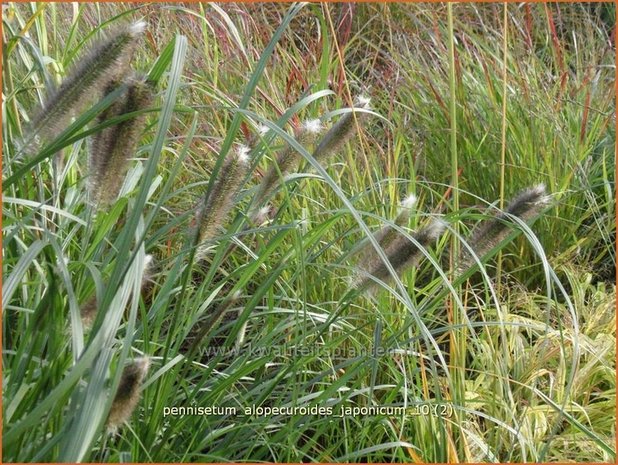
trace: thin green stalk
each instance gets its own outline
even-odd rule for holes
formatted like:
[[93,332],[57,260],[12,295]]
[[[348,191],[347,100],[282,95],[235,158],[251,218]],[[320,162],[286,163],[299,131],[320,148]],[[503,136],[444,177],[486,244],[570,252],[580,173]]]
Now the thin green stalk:
[[[505,178],[506,156],[506,114],[507,92],[507,48],[508,40],[507,31],[508,33],[507,20],[508,6],[505,1],[503,11],[503,58],[502,81],[502,104],[501,127],[501,147],[500,170],[500,196],[499,201],[500,209],[504,209],[505,195]],[[499,297],[501,293],[502,259],[502,250],[499,250],[496,260],[496,292]],[[495,392],[501,388],[497,379],[493,379],[491,389]],[[493,404],[490,411],[493,416],[496,414],[496,406]],[[501,328],[501,338],[505,338],[505,331]],[[492,439],[495,440],[496,436],[496,432],[492,432]]]
[[[451,180],[453,211],[459,212],[458,162],[456,90],[455,57],[455,52],[452,4],[447,3],[449,67],[449,91],[450,103],[449,107],[450,125]],[[465,329],[451,332],[450,341],[452,376],[453,384],[451,385],[452,399],[456,404],[464,406],[465,390],[465,361],[467,333]],[[454,232],[451,244],[450,269],[449,271],[451,280],[455,278],[457,266],[456,262],[459,254],[459,243],[457,237],[459,233],[458,222],[453,222],[453,228]],[[452,317],[452,323],[456,326],[461,323],[458,307],[451,295],[448,303]],[[451,457],[449,452],[449,462],[456,457]],[[455,290],[459,293],[459,285]]]
[[[448,40],[449,62],[449,93],[450,103],[449,107],[450,127],[450,144],[451,166],[451,183],[453,199],[453,211],[459,211],[458,165],[457,130],[456,89],[455,58],[453,17],[452,10],[452,3],[447,3],[448,23]],[[456,257],[458,253],[458,244],[456,240],[453,240],[453,256]],[[458,225],[454,222],[455,231],[458,232]]]
[[[501,141],[500,181],[500,209],[504,209],[505,185],[506,148],[506,118],[507,96],[507,54],[508,34],[507,19],[508,6],[505,1],[503,13],[504,12],[503,20],[504,24],[503,31],[503,46],[502,101]],[[496,279],[499,291],[502,268],[502,251],[499,251],[497,258]]]

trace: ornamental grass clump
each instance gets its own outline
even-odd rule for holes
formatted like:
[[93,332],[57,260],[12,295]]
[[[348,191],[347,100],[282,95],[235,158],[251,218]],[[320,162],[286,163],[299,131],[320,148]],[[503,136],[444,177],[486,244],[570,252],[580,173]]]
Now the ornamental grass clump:
[[230,152],[226,157],[218,173],[210,194],[204,199],[202,207],[198,210],[196,222],[197,226],[198,249],[196,257],[198,261],[205,257],[208,247],[207,242],[214,238],[232,210],[235,204],[235,199],[248,173],[249,165],[249,148],[241,144],[237,149]]
[[[116,198],[120,190],[128,165],[129,160],[134,156],[146,123],[146,113],[142,113],[104,129],[95,135],[92,140],[89,161],[89,188],[93,202],[99,207],[107,205]],[[154,98],[154,88],[152,83],[140,77],[133,77],[125,81],[127,89],[116,102],[98,116],[98,123],[102,123],[112,118],[144,110],[150,106]],[[106,88],[107,93],[113,91],[120,83],[114,81]]]
[[86,104],[99,98],[110,82],[119,79],[126,74],[136,47],[138,36],[145,30],[146,23],[141,21],[119,29],[107,39],[94,46],[64,80],[57,90],[50,96],[32,121],[31,126],[31,132],[34,137],[40,136],[46,139],[52,138],[66,128],[70,119],[76,111],[84,108]]
[[[535,218],[550,204],[550,196],[546,194],[545,186],[540,184],[522,191],[510,202],[505,210],[498,213],[489,220],[483,221],[475,228],[467,241],[477,257],[481,259],[501,243],[512,231],[512,216],[518,217],[526,223]],[[467,248],[461,251],[459,270],[463,271],[474,264],[473,256]]]
[[107,420],[106,424],[108,432],[114,433],[125,423],[129,420],[139,401],[140,397],[140,388],[147,373],[150,365],[150,360],[146,357],[141,357],[136,359],[124,368],[120,380]]

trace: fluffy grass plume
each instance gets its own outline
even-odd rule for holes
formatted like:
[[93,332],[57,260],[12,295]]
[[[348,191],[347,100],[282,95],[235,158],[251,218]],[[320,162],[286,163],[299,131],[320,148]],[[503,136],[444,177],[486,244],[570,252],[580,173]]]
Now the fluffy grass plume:
[[[504,212],[497,213],[491,220],[481,221],[478,226],[474,229],[468,241],[474,252],[480,259],[487,254],[508,236],[512,230],[510,216],[515,216],[527,222],[538,216],[541,212],[550,202],[550,198],[546,193],[545,187],[543,183],[521,191],[508,205]],[[473,257],[467,249],[461,251],[460,270],[467,268],[473,264]]]
[[[141,135],[144,129],[146,118],[144,113],[107,128],[94,136],[90,152],[90,180],[89,185],[92,198],[97,205],[103,206],[112,202],[118,194],[127,168],[129,159],[134,156]],[[127,92],[117,101],[98,117],[98,122],[101,123],[110,118],[146,109],[152,103],[154,96],[152,83],[140,78],[131,78],[128,83]],[[111,91],[117,82],[115,80],[107,90]]]
[[[351,255],[360,255],[358,266],[362,269],[369,269],[380,260],[375,250],[369,241],[365,239],[357,250],[353,251]],[[408,223],[417,200],[416,195],[410,195],[401,202],[398,214],[394,222],[397,226],[406,227]],[[400,235],[394,228],[387,224],[379,230],[373,235],[380,246],[388,252],[393,243],[394,239]]]
[[[394,222],[398,226],[402,227],[407,226],[417,199],[415,195],[410,195],[401,203],[399,212]],[[395,238],[399,235],[397,231],[388,224],[376,233],[376,238],[381,246],[384,246],[393,242]]]
[[[369,115],[365,112],[361,112],[351,111],[343,115],[331,128],[324,136],[314,151],[313,156],[316,160],[321,161],[338,152],[355,134],[357,127],[357,121],[359,125]],[[369,110],[370,99],[362,96],[357,98],[355,109]]]
[[[256,193],[249,216],[255,223],[261,206],[274,192],[279,184],[280,179],[297,168],[300,158],[296,150],[287,143],[276,156],[275,162],[264,175]],[[294,138],[302,145],[312,143],[316,136],[322,129],[320,121],[316,119],[307,121],[294,131]]]
[[211,192],[204,202],[197,215],[197,224],[198,240],[200,245],[197,256],[198,260],[204,257],[206,250],[204,243],[215,237],[219,229],[223,224],[234,206],[234,199],[240,188],[247,174],[249,165],[249,147],[241,145],[236,149],[228,154],[218,174]]
[[141,357],[136,359],[124,368],[107,420],[107,428],[110,433],[114,433],[126,422],[127,422],[138,404],[140,397],[140,388],[151,364],[147,357]]
[[117,30],[110,37],[94,46],[79,62],[73,70],[64,80],[57,90],[51,95],[32,121],[31,132],[44,138],[51,138],[66,128],[69,119],[73,116],[74,112],[84,107],[87,103],[97,99],[105,89],[110,82],[123,76],[127,71],[137,43],[137,37],[142,33],[146,26],[145,22],[140,21]]
[[[89,141],[88,168],[89,177],[88,180],[88,189],[93,200],[96,200],[97,185],[103,173],[104,166],[108,157],[110,147],[113,147],[114,139],[118,134],[118,123],[94,134]],[[95,123],[100,124],[110,119],[123,113],[127,102],[127,92],[124,92],[112,105],[98,115]],[[114,79],[107,84],[102,95],[107,95],[122,84],[121,80]]]
[[[434,220],[427,226],[411,235],[416,242],[411,241],[403,235],[397,235],[391,242],[384,244],[383,248],[391,265],[400,277],[405,271],[419,263],[424,256],[417,244],[424,248],[428,247],[437,241],[445,230],[446,224],[441,220]],[[366,259],[360,267],[364,272],[369,274],[379,280],[388,281],[391,276],[386,265],[378,255],[374,253],[369,259]],[[355,286],[361,290],[366,290],[372,287],[375,282],[371,277],[362,275],[356,281]]]

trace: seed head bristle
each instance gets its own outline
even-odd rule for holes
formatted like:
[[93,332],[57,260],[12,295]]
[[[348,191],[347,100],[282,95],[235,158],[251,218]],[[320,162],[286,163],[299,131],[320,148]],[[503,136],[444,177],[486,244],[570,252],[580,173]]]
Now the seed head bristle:
[[[303,122],[294,132],[295,140],[307,150],[307,145],[313,144],[320,133],[323,129],[320,119],[314,119]],[[300,161],[299,153],[295,150],[291,148],[291,153],[293,153],[297,160]]]
[[263,136],[267,134],[270,129],[269,127],[263,124],[262,124],[258,126],[257,131],[260,136]]
[[141,284],[141,288],[142,294],[147,288],[152,279],[152,274],[154,266],[154,260],[153,255],[147,254],[144,260],[144,266]]
[[407,197],[401,202],[401,207],[406,209],[410,209],[414,207],[416,205],[417,201],[417,197],[413,194],[412,194]]
[[130,25],[128,29],[129,33],[133,35],[138,35],[142,33],[143,33],[147,26],[146,22],[142,20],[140,20]]
[[251,150],[248,146],[241,144],[239,144],[239,145],[235,153],[236,153],[239,162],[244,163],[248,163],[250,159],[249,155]]
[[430,223],[425,229],[425,233],[427,236],[428,243],[430,241],[435,241],[439,239],[445,231],[447,227],[448,223],[441,219],[436,219]]
[[369,109],[370,107],[370,103],[371,99],[369,97],[363,96],[362,95],[357,97],[357,106],[360,108],[365,109]]
[[266,205],[259,209],[256,213],[252,219],[252,222],[257,225],[261,225],[269,221],[269,215],[271,211],[271,207],[270,205]]
[[401,202],[398,215],[394,222],[399,226],[407,226],[410,218],[413,212],[413,209],[416,204],[417,200],[416,195],[410,195]]
[[322,129],[323,127],[321,121],[318,119],[311,119],[313,120],[308,120],[303,123],[303,127],[306,132],[314,134],[318,134]]

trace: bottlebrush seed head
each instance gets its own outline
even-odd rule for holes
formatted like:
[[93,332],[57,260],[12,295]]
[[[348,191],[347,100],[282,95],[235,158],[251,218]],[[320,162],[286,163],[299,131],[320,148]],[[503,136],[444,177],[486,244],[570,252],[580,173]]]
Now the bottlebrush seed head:
[[[396,238],[401,236],[400,232],[394,228],[389,224],[387,224],[374,234],[374,236],[380,246],[388,252],[392,248]],[[410,195],[400,203],[400,211],[394,222],[398,226],[403,227],[407,227],[412,211],[413,206],[416,204],[417,199],[415,195]],[[371,244],[367,242],[364,246],[360,248],[356,253],[363,254],[359,262],[359,267],[365,269],[370,269],[381,260],[376,251]]]
[[235,150],[228,153],[218,174],[210,194],[204,201],[203,206],[199,211],[197,217],[199,245],[197,255],[197,261],[203,259],[208,250],[208,244],[203,244],[215,237],[235,205],[235,198],[241,188],[249,169],[249,147],[240,144]]
[[146,357],[142,357],[136,359],[124,368],[120,379],[120,383],[116,392],[107,420],[107,428],[109,433],[115,433],[123,424],[129,420],[139,401],[140,395],[140,388],[149,369],[150,365],[150,360]]
[[[550,198],[547,194],[543,184],[539,184],[523,190],[508,204],[504,212],[498,212],[493,218],[482,221],[478,224],[467,241],[477,257],[482,258],[504,240],[512,232],[512,219],[508,216],[515,216],[527,222],[538,216],[550,203]],[[469,250],[461,250],[459,270],[463,271],[472,265],[474,261]]]
[[[357,122],[359,126],[367,117],[367,113],[363,112],[358,112],[354,110],[344,114],[331,128],[324,136],[314,151],[313,156],[316,160],[326,159],[340,150],[354,135],[357,129]],[[357,99],[358,104],[357,108],[365,110],[369,108],[369,98],[361,97]]]
[[[419,247],[426,248],[435,243],[442,235],[446,227],[446,223],[442,220],[438,219],[433,221],[426,227],[412,234],[415,242],[410,241],[406,236],[399,235],[390,243],[385,251],[388,259],[398,276],[402,276],[405,271],[419,263],[425,255],[421,251]],[[384,281],[389,281],[391,276],[386,265],[376,254],[375,258],[366,264],[363,270],[378,279]],[[375,282],[369,277],[361,275],[354,283],[358,289],[364,290],[372,288]]]
[[[104,129],[93,137],[90,153],[90,179],[89,186],[93,200],[98,207],[102,207],[112,202],[117,196],[123,181],[130,160],[136,152],[140,138],[145,128],[146,114],[141,114]],[[154,91],[152,83],[139,78],[133,77],[126,82],[127,92],[105,112],[98,119],[99,124],[112,118],[146,109],[150,106],[154,98]]]
[[87,54],[79,60],[78,65],[73,68],[56,91],[51,95],[32,121],[31,132],[44,138],[49,138],[53,137],[66,128],[70,119],[74,113],[83,109],[87,103],[97,99],[110,82],[117,80],[126,75],[137,43],[137,39],[145,27],[145,23],[140,22],[118,29],[106,39],[93,46]]

